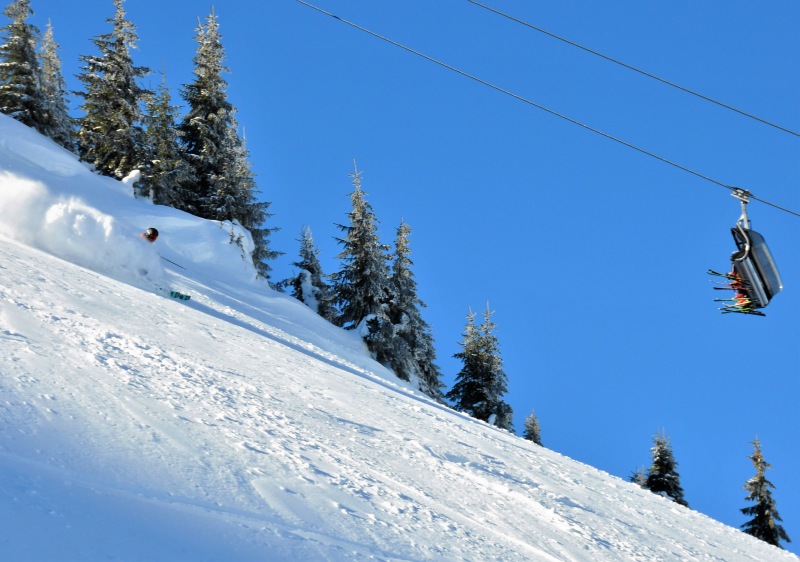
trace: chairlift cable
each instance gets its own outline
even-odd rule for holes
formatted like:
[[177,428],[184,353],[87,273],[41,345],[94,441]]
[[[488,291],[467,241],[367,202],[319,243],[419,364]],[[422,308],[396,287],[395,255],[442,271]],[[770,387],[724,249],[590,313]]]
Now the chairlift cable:
[[[735,187],[715,179],[616,137],[530,100],[520,95],[500,87],[474,75],[468,73],[423,53],[377,33],[316,6],[304,0],[295,0],[301,4],[381,40],[463,76],[516,99],[613,141],[688,173],[734,192],[741,191],[741,188]],[[749,194],[750,198],[799,217],[800,213],[788,209]]]
[[670,81],[584,46],[503,12],[474,0],[465,0],[486,10],[523,25],[529,28],[611,62],[694,96],[715,104],[739,114],[800,138],[800,133],[794,131],[719,101],[715,99]]
[[764,204],[772,207],[781,211],[800,217],[800,213],[778,205],[765,200],[750,194],[750,198],[753,200],[758,201]]

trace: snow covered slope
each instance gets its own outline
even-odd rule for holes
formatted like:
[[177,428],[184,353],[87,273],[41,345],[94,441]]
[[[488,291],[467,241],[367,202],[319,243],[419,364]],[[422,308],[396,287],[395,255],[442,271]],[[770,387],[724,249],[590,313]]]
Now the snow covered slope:
[[[797,561],[796,557],[628,483],[433,403],[371,360],[359,339],[322,321],[301,304],[257,282],[237,246],[228,244],[234,225],[214,223],[131,198],[129,186],[90,173],[69,154],[10,119],[0,115],[0,520],[0,551],[4,560],[547,560],[642,560]],[[162,236],[151,246],[137,236],[146,226],[158,226]],[[167,287],[190,293],[191,301],[178,301],[162,296]]]

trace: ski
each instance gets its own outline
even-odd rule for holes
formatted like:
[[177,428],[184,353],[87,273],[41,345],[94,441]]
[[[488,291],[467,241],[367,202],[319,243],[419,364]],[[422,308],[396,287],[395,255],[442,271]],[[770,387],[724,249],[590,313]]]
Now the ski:
[[723,277],[727,279],[735,280],[739,280],[739,277],[734,274],[730,273],[722,273],[708,268],[707,272],[708,274],[716,276]]
[[714,285],[724,287],[728,287],[732,286],[736,284],[740,284],[745,287],[746,283],[744,280],[736,279],[729,279],[726,281],[717,281],[713,279],[709,281]]
[[155,288],[156,292],[164,296],[180,300],[185,300],[187,301],[191,299],[190,295],[174,290],[162,287],[156,286]]
[[749,283],[741,278],[736,272],[722,273],[708,268],[708,274],[726,279],[727,283],[713,281],[717,286],[711,287],[716,290],[732,290],[737,292],[737,295],[732,298],[725,299],[719,298],[713,300],[716,302],[729,303],[718,309],[724,314],[733,313],[760,316],[765,316],[765,314],[752,308],[752,302],[747,295],[747,291],[751,288]]
[[740,307],[744,305],[749,305],[753,303],[749,299],[733,298],[728,299],[714,299],[714,302],[729,302],[736,303],[733,305],[725,305],[728,306],[733,306]]
[[734,273],[723,273],[710,269],[706,272],[710,275],[721,277],[733,282],[732,284],[740,284],[744,288],[749,288],[749,283],[743,279],[738,274]]
[[734,307],[725,307],[719,309],[723,314],[732,313],[737,313],[750,315],[761,316],[766,316],[765,314],[755,310],[751,309],[741,309]]

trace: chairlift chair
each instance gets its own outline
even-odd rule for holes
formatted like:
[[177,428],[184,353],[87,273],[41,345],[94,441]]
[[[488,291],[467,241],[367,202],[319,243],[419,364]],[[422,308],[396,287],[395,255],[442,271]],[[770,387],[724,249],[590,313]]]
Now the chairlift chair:
[[746,210],[749,193],[743,190],[737,190],[733,195],[742,201],[742,214],[735,227],[731,230],[737,249],[731,256],[732,272],[742,280],[742,291],[751,302],[752,308],[763,308],[767,306],[774,296],[782,290],[782,281],[773,257],[762,235],[751,229]]

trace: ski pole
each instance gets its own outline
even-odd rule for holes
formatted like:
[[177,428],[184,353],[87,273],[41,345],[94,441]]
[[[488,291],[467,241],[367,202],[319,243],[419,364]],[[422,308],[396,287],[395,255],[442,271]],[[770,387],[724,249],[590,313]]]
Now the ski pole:
[[163,257],[164,256],[160,256],[161,258],[170,263],[182,269],[186,270],[186,268],[175,262]]

